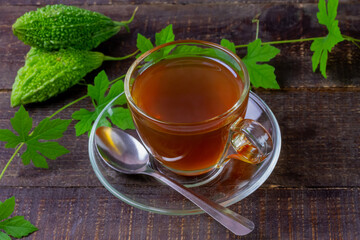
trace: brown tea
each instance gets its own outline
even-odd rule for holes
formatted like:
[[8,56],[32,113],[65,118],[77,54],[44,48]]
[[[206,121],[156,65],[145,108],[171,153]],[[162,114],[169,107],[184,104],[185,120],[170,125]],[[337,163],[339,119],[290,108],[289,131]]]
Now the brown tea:
[[[216,59],[201,57],[185,57],[163,60],[149,67],[136,78],[131,89],[131,94],[137,106],[149,116],[160,121],[155,121],[148,118],[140,117],[138,112],[132,109],[134,120],[141,138],[157,159],[165,165],[181,174],[181,171],[208,171],[219,161],[226,146],[229,128],[233,120],[245,114],[245,107],[240,107],[231,115],[231,119],[227,118],[214,118],[225,113],[234,106],[241,96],[243,89],[243,83],[239,75],[227,65]],[[170,126],[161,123],[166,121]]]

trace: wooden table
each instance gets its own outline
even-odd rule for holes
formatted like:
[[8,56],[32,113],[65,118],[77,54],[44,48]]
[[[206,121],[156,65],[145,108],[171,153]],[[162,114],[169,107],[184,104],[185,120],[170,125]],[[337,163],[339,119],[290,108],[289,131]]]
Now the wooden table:
[[[271,63],[276,69],[276,75],[282,90],[271,90],[255,89],[255,93],[265,100],[278,119],[282,133],[283,146],[278,164],[269,179],[253,194],[230,208],[253,220],[257,226],[254,232],[241,239],[360,239],[360,53],[360,49],[348,42],[342,42],[332,51],[329,59],[327,80],[319,72],[312,73],[310,42],[276,45],[282,51]],[[91,167],[87,151],[88,136],[75,137],[74,121],[60,142],[72,152],[50,163],[48,170],[38,169],[31,165],[25,167],[18,158],[12,163],[0,183],[0,202],[12,196],[16,197],[15,214],[23,216],[41,229],[25,239],[235,239],[234,235],[206,215],[184,216],[168,216],[155,214],[140,210],[123,203],[112,195],[100,184]],[[73,0],[68,3],[103,13],[116,20],[127,20],[136,6],[140,7],[129,33],[121,32],[99,47],[99,51],[111,56],[122,56],[135,51],[137,32],[150,37],[169,23],[173,23],[176,39],[191,38],[218,42],[224,37],[238,44],[245,44],[254,39],[256,26],[250,22],[256,14],[260,13],[260,36],[263,41],[270,41],[322,36],[326,34],[325,28],[316,22],[317,5],[315,0],[285,1],[232,1],[171,0],[164,2],[157,0],[126,0],[120,1],[90,0],[85,3]],[[24,64],[24,56],[29,49],[12,34],[11,26],[19,16],[40,6],[61,1],[10,1],[0,0],[0,128],[10,128],[9,120],[17,109],[10,108],[11,87],[18,69]],[[44,103],[26,106],[36,123],[59,108],[86,93],[86,86],[75,86],[67,92]],[[342,33],[360,39],[360,5],[359,1],[345,0],[339,5],[338,16]],[[90,84],[99,70],[104,68],[111,79],[125,72],[133,60],[105,63],[100,69],[88,75],[86,79]],[[80,108],[91,108],[91,102],[86,99],[60,113],[62,119],[70,118],[71,114]],[[13,152],[0,143],[0,166],[2,170]],[[244,56],[245,50],[239,49],[238,56]]]

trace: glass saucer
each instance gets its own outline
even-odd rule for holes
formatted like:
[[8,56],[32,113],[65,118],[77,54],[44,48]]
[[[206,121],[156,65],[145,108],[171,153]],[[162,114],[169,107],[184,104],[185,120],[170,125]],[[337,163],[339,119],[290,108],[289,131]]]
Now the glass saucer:
[[[247,164],[238,160],[230,160],[217,172],[216,177],[200,186],[192,187],[193,190],[218,203],[224,206],[229,206],[241,200],[249,195],[262,185],[272,172],[278,160],[281,147],[281,137],[279,125],[275,117],[269,108],[262,99],[250,91],[248,107],[246,118],[252,119],[261,123],[269,132],[273,138],[274,148],[273,152],[260,164],[256,165]],[[115,196],[121,200],[131,205],[140,209],[162,214],[173,215],[187,215],[203,213],[203,211],[174,190],[158,181],[148,176],[138,175],[128,175],[119,173],[113,170],[103,163],[95,148],[94,141],[94,134],[106,112],[111,115],[115,106],[114,101],[122,95],[121,94],[106,106],[96,119],[91,132],[89,140],[89,153],[90,161],[96,175],[102,184]],[[137,138],[136,131],[126,131]]]

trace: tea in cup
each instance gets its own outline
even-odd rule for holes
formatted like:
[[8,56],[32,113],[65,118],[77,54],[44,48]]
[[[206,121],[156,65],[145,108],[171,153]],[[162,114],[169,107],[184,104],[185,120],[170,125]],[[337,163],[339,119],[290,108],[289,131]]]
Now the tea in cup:
[[[235,54],[220,45],[204,41],[190,40],[183,40],[161,45],[141,55],[132,65],[127,73],[125,80],[125,94],[139,136],[147,149],[157,161],[176,174],[188,176],[195,176],[206,173],[220,166],[230,158],[234,158],[254,164],[259,163],[267,157],[272,150],[272,141],[268,132],[258,123],[252,120],[244,119],[247,107],[250,85],[249,75],[244,64]],[[237,154],[227,155],[227,151],[231,144]]]

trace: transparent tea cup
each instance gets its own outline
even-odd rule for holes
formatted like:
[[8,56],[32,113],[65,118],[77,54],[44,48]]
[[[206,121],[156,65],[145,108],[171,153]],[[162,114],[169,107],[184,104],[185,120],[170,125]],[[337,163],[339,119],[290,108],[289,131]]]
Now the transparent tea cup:
[[[272,151],[273,145],[270,135],[260,123],[250,119],[244,119],[247,108],[250,85],[249,75],[244,64],[239,57],[227,49],[217,44],[198,40],[182,40],[161,45],[141,55],[130,67],[125,78],[125,95],[139,136],[149,152],[161,166],[178,175],[187,176],[202,176],[211,173],[222,166],[230,159],[237,159],[252,164],[257,164],[263,161]],[[163,121],[147,113],[137,105],[132,95],[132,87],[140,75],[149,68],[165,60],[185,57],[199,57],[215,59],[225,64],[238,74],[242,82],[243,89],[235,104],[228,110],[214,117],[198,122],[184,123]],[[186,167],[177,168],[179,161],[188,161]],[[200,166],[194,163],[200,159],[205,159],[206,164]],[[229,155],[229,147],[233,150]]]

